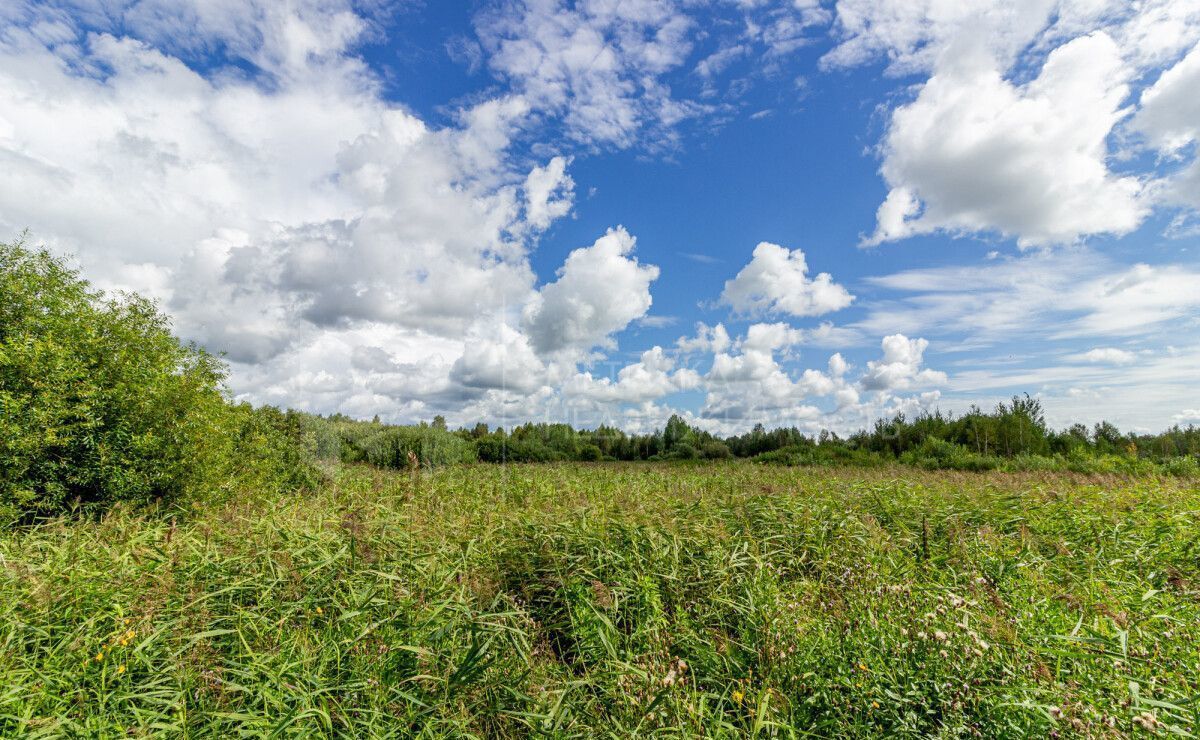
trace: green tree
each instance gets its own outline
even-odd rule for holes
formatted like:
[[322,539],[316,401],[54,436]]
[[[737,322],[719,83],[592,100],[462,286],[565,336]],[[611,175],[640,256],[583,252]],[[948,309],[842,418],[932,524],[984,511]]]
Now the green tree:
[[688,437],[690,433],[690,429],[686,422],[679,415],[672,415],[668,421],[663,434],[663,443],[666,452],[670,452],[675,446],[684,442]]

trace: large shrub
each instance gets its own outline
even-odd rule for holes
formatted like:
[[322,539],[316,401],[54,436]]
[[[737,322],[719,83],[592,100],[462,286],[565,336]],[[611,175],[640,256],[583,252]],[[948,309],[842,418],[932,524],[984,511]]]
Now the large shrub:
[[317,417],[292,410],[284,411],[272,406],[252,407],[248,402],[229,408],[229,425],[234,441],[225,487],[257,492],[305,489],[313,490],[322,479],[322,474],[315,461],[336,459],[338,447],[337,435]]
[[140,502],[192,492],[212,484],[222,475],[233,441],[225,431],[230,412],[221,391],[224,369],[220,361],[198,348],[180,343],[171,333],[168,320],[151,301],[135,296],[107,297],[91,288],[72,268],[43,250],[30,249],[21,242],[0,245],[0,424],[0,516],[9,519],[30,514],[59,512],[77,504],[90,509],[121,501]]
[[943,470],[947,469],[973,471],[995,470],[1000,464],[999,459],[993,456],[981,455],[973,452],[962,446],[934,437],[928,437],[918,447],[903,453],[900,457],[901,462],[930,469]]
[[341,459],[345,462],[366,462],[376,466],[397,469],[407,469],[410,464],[410,452],[423,466],[437,466],[458,463],[472,463],[478,460],[475,446],[472,442],[437,426],[396,426],[371,423],[343,421],[337,424],[342,443]]

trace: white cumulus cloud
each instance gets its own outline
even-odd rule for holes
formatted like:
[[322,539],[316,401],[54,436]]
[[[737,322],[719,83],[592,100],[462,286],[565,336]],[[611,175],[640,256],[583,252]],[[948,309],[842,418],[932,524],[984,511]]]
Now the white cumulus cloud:
[[562,156],[531,164],[513,157],[508,149],[531,109],[521,97],[501,94],[453,112],[453,124],[436,128],[382,95],[380,82],[354,51],[372,22],[344,2],[124,4],[6,5],[0,25],[0,229],[15,234],[25,227],[56,251],[76,254],[86,274],[105,289],[133,289],[159,299],[182,336],[228,356],[238,397],[323,411],[378,413],[397,420],[459,405],[491,390],[498,362],[518,370],[517,388],[538,388],[526,341],[502,333],[492,346],[474,328],[496,316],[515,312],[536,293],[536,277],[526,258],[541,231],[569,211],[573,185]]
[[586,352],[595,346],[611,346],[611,335],[647,313],[652,302],[649,286],[659,276],[659,269],[652,265],[641,265],[631,254],[637,241],[623,227],[610,230],[591,246],[572,250],[560,271],[558,280],[542,288],[524,310],[523,325],[537,351],[544,354],[570,350]]
[[881,343],[883,354],[883,359],[868,361],[867,369],[860,381],[861,386],[868,391],[903,390],[913,387],[947,383],[947,377],[945,373],[922,367],[924,353],[929,343],[923,338],[911,339],[901,334],[894,334],[884,338]]
[[640,404],[659,399],[676,391],[693,389],[701,383],[700,375],[690,368],[676,368],[674,360],[665,354],[661,347],[655,346],[643,353],[639,361],[620,368],[615,379],[605,377],[595,378],[591,372],[580,373],[563,383],[563,394],[568,398],[579,398],[598,403],[633,403]]
[[[1200,140],[1200,45],[1196,45],[1187,56],[1165,72],[1141,95],[1139,112],[1133,122],[1134,128],[1146,136],[1148,140],[1163,156],[1177,160],[1187,157],[1187,148]],[[1200,209],[1200,160],[1194,153],[1190,157],[1190,164],[1167,179],[1161,194],[1168,203]]]
[[1126,233],[1136,228],[1148,212],[1137,177],[1115,175],[1107,168],[1109,133],[1128,112],[1124,107],[1130,73],[1115,42],[1104,33],[1074,39],[1051,52],[1036,79],[1021,85],[1006,79],[988,55],[965,51],[953,61],[941,64],[913,102],[895,109],[883,145],[883,176],[892,189],[879,211],[876,233],[865,242],[870,245],[938,230],[957,232],[997,231],[1027,245],[1072,241],[1085,234]]
[[[837,0],[834,35],[837,45],[821,59],[825,68],[847,68],[884,61],[892,75],[922,75],[913,99],[892,109],[879,151],[888,194],[877,210],[875,231],[862,240],[866,246],[938,231],[953,235],[988,233],[1014,238],[1023,246],[1065,243],[1100,234],[1124,235],[1141,226],[1156,206],[1200,208],[1200,163],[1163,177],[1163,170],[1134,158],[1144,147],[1130,132],[1142,133],[1154,148],[1173,156],[1194,137],[1192,81],[1200,32],[1200,6],[1191,0],[1039,0],[960,2],[949,0]],[[1137,101],[1128,93],[1175,65]],[[1172,230],[1183,233],[1186,219],[1179,218]]]
[[846,308],[855,298],[842,286],[834,282],[830,274],[823,272],[809,278],[806,259],[802,249],[789,250],[785,247],[767,242],[761,242],[755,247],[751,261],[733,279],[726,282],[719,301],[742,314],[756,316],[782,313],[797,317],[816,316]]

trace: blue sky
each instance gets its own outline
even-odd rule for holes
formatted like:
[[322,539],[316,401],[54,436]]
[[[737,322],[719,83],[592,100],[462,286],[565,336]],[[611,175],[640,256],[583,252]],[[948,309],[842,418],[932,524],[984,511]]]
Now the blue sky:
[[1200,8],[1193,2],[1025,2],[672,0],[491,0],[467,3],[223,2],[212,0],[64,0],[7,4],[0,17],[0,234],[30,229],[33,239],[74,258],[99,287],[140,291],[158,299],[184,337],[227,355],[232,393],[245,400],[400,421],[446,416],[454,423],[551,420],[651,429],[676,412],[714,431],[735,432],[759,422],[851,431],[882,415],[936,408],[959,411],[1026,392],[1043,398],[1052,425],[1106,420],[1145,430],[1200,421],[1200,220],[1200,46]]

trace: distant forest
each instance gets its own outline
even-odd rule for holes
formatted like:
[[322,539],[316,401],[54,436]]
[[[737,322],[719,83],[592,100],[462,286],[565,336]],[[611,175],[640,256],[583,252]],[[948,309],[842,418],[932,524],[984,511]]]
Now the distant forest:
[[577,430],[566,424],[532,423],[490,430],[486,423],[451,431],[441,417],[420,425],[398,426],[356,420],[340,415],[324,417],[277,411],[299,435],[311,438],[310,445],[319,458],[369,462],[386,467],[408,467],[414,459],[425,466],[458,462],[502,462],[712,460],[747,458],[763,462],[795,465],[818,464],[874,465],[898,462],[939,469],[1059,469],[1083,472],[1161,472],[1194,475],[1200,450],[1200,428],[1175,426],[1159,434],[1124,433],[1107,421],[1090,429],[1080,423],[1058,432],[1047,427],[1041,402],[1027,395],[1014,397],[988,413],[975,407],[961,417],[936,411],[907,418],[902,414],[844,438],[828,431],[812,437],[795,428],[765,429],[761,423],[743,435],[721,437],[689,425],[683,418],[673,415],[662,430],[640,435],[605,426],[592,430]]

